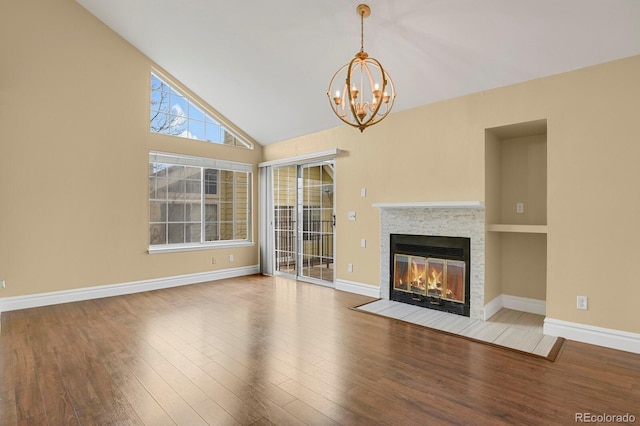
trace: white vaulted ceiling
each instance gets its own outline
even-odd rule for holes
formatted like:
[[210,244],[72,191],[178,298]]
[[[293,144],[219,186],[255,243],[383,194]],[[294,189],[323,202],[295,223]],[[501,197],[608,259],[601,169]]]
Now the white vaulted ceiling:
[[[360,21],[356,11],[359,0],[245,0],[75,0],[260,143],[264,145],[342,125],[331,111],[326,94],[332,74],[360,49]],[[368,2],[373,14],[365,22],[365,51],[382,62],[394,81],[398,95],[393,112],[472,93],[640,54],[640,0],[373,0]]]

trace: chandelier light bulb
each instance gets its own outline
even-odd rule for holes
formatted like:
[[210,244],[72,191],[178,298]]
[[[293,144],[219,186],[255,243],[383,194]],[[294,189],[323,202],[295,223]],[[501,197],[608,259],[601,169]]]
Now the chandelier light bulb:
[[[362,132],[367,127],[377,123],[384,119],[391,112],[396,95],[395,89],[392,80],[379,61],[369,56],[364,50],[364,18],[370,16],[370,8],[365,4],[360,4],[356,10],[361,20],[361,47],[352,60],[337,71],[331,80],[327,94],[333,111],[342,121],[351,126],[356,127]],[[372,93],[371,102],[366,99],[368,93]],[[356,102],[361,91],[362,99]],[[340,96],[340,89],[343,89],[344,96]],[[336,93],[333,98],[330,93]],[[359,84],[359,89],[355,82]]]

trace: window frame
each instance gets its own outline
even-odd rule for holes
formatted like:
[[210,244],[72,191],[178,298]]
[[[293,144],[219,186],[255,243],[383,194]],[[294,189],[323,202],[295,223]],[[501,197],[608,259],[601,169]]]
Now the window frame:
[[[238,132],[232,129],[225,119],[198,101],[179,85],[156,70],[152,70],[150,74],[149,99],[149,108],[150,116],[149,129],[151,134],[158,134],[236,148],[253,150],[255,146],[248,138],[240,136]],[[153,126],[154,120],[159,117],[165,117],[165,124],[169,126],[165,131],[156,131]],[[203,138],[191,137],[191,124],[202,123]],[[207,138],[207,130],[210,126],[219,128],[219,141]],[[162,106],[154,108],[154,92],[167,94],[167,105],[164,105],[165,96],[160,96]],[[173,134],[173,124],[176,119],[181,122],[180,125],[185,125],[185,129],[179,134]],[[183,100],[175,104],[181,108],[178,113],[173,112],[173,97]],[[191,109],[197,110],[203,118],[191,118]],[[153,82],[154,77],[162,83],[161,89],[154,88]],[[224,142],[226,133],[233,138],[234,144],[229,144]],[[186,131],[188,135],[182,135]]]
[[[147,233],[148,253],[156,253],[201,250],[224,247],[253,246],[253,222],[252,195],[253,165],[245,163],[179,154],[150,151],[147,168],[150,171],[150,164],[164,164],[170,166],[185,166],[201,169],[200,196],[201,211],[200,218],[200,242],[151,244],[151,227],[155,224],[165,224],[169,227],[170,221],[166,216],[162,222],[152,221],[152,214],[151,203],[161,201],[162,199],[152,197],[153,191],[150,185],[150,173],[147,179],[148,185],[148,195],[147,199],[148,217]],[[216,169],[218,183],[216,188],[218,193],[213,195],[215,197],[219,195],[220,189],[220,172],[239,172],[246,173],[246,189],[247,193],[246,208],[246,238],[240,239],[206,241],[206,231],[205,202],[207,195],[211,198],[212,194],[205,194],[204,174],[206,169]],[[240,222],[236,222],[236,189],[237,181],[234,173],[233,186],[233,212],[231,224],[235,233],[236,228]],[[216,200],[215,203],[219,219],[220,200]],[[219,228],[217,233],[219,239],[221,234]],[[218,229],[220,226],[220,220],[218,220]],[[246,207],[243,202],[242,208]],[[185,176],[184,181],[188,181]]]

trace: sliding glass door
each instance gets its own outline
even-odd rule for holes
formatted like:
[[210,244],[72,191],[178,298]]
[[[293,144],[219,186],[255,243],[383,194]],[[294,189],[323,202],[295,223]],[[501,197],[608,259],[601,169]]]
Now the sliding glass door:
[[314,282],[333,285],[334,279],[334,169],[333,160],[324,162],[275,168],[273,173],[274,237],[275,271],[288,274]]
[[296,274],[297,270],[296,266],[298,257],[297,226],[297,166],[288,166],[273,169],[273,200],[274,210],[273,214],[274,234],[275,271],[290,274]]

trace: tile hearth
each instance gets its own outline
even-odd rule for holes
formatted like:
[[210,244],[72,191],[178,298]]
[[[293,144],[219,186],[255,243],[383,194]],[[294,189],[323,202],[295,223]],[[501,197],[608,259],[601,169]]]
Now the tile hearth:
[[486,321],[433,310],[393,301],[382,299],[355,308],[359,310],[419,325],[481,341],[547,358],[556,345],[557,337],[543,335],[543,326],[544,316],[504,308]]

